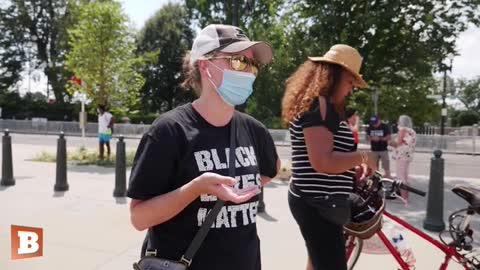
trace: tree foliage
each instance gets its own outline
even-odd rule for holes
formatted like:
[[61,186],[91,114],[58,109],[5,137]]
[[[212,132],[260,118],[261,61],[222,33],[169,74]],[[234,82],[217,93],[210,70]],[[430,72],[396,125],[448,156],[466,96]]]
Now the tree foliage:
[[12,6],[4,8],[0,8],[0,31],[3,33],[0,36],[0,92],[4,92],[7,90],[20,79],[20,73],[22,69],[22,65],[26,58],[24,48],[19,45],[25,43],[24,33],[20,31],[16,26],[17,22],[15,19],[15,14],[16,10]]
[[471,126],[475,124],[480,124],[480,112],[471,110],[463,110],[461,111],[454,111],[451,115],[452,126]]
[[[474,0],[454,1],[364,1],[341,0],[337,1],[294,1],[303,19],[299,22],[310,26],[305,34],[320,52],[325,51],[332,45],[338,43],[349,44],[358,49],[364,58],[362,73],[371,85],[370,90],[380,90],[379,112],[384,119],[395,121],[399,113],[415,114],[417,123],[437,119],[440,111],[435,109],[435,104],[425,98],[434,84],[432,80],[432,72],[448,68],[443,61],[448,55],[455,54],[455,41],[459,34],[465,30],[468,22],[478,23],[479,15],[479,2]],[[367,114],[371,114],[372,106],[360,108]]]
[[480,112],[480,76],[473,79],[467,80],[469,79],[461,79],[457,80],[455,90],[456,88],[456,94],[460,101],[464,104],[467,109],[475,111]]
[[4,7],[0,7],[0,32],[7,33],[0,40],[0,49],[2,56],[0,59],[0,65],[7,68],[10,71],[2,78],[7,79],[6,84],[11,85],[18,81],[20,78],[19,74],[23,67],[21,63],[27,61],[31,69],[40,69],[44,71],[53,90],[57,102],[63,103],[69,96],[65,90],[65,85],[70,74],[64,69],[65,55],[68,50],[67,35],[66,29],[76,23],[75,12],[77,1],[73,0],[7,0]]
[[194,99],[194,93],[186,91],[179,86],[183,80],[182,71],[182,60],[186,50],[189,50],[192,44],[193,34],[190,28],[190,20],[186,13],[185,9],[180,5],[171,3],[164,6],[159,10],[147,21],[137,37],[137,54],[154,53],[155,59],[143,67],[140,71],[147,81],[140,91],[142,103],[142,111],[158,111],[162,112],[170,110],[181,104]]
[[71,49],[68,54],[66,64],[68,69],[84,82],[80,87],[70,81],[69,89],[73,91],[79,90],[83,92],[96,104],[110,104],[113,111],[123,113],[138,101],[138,91],[144,83],[144,78],[136,71],[146,60],[142,57],[135,57],[134,52],[136,47],[127,24],[128,18],[123,12],[120,4],[112,1],[86,3],[79,7],[79,23],[69,30],[69,42]]
[[231,23],[234,2],[239,2],[241,16],[239,23],[254,39],[266,40],[273,45],[275,55],[274,62],[266,68],[257,80],[254,95],[249,99],[247,111],[267,123],[279,116],[280,102],[283,92],[284,82],[297,66],[307,59],[308,55],[322,55],[333,45],[339,43],[348,44],[358,49],[364,58],[362,72],[371,87],[365,92],[354,93],[350,102],[366,115],[370,115],[373,111],[371,91],[376,90],[380,91],[379,112],[386,120],[395,121],[400,113],[410,113],[417,123],[439,119],[438,105],[425,97],[435,85],[432,78],[433,71],[440,71],[450,68],[443,61],[447,56],[456,54],[455,42],[460,33],[466,30],[469,23],[479,25],[480,11],[479,2],[475,0],[448,1],[444,0],[376,1],[337,0],[333,1],[317,0],[306,0],[224,1],[214,0],[192,1],[186,0],[190,13],[200,26],[210,23]]

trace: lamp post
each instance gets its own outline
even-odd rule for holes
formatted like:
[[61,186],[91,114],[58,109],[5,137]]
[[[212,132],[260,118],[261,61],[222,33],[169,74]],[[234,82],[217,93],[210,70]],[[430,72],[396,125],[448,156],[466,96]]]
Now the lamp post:
[[447,117],[446,99],[447,91],[447,70],[451,71],[452,70],[453,58],[450,58],[450,65],[449,67],[445,67],[444,71],[443,84],[442,101],[441,120],[441,128],[440,133],[442,136],[445,135],[445,125]]

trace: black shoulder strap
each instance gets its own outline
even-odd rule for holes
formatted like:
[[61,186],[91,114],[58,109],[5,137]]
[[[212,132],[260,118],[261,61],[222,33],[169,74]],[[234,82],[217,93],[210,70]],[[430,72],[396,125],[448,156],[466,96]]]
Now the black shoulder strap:
[[[196,234],[190,245],[185,253],[182,257],[180,261],[189,266],[191,263],[193,258],[203,242],[222,207],[223,207],[225,202],[217,198],[217,202],[215,204],[213,208],[206,217],[204,222]],[[235,179],[235,157],[236,131],[235,110],[230,124],[230,140],[229,163],[229,176]],[[151,240],[153,235],[152,228],[150,228],[147,237]],[[153,241],[148,241],[148,246],[152,246],[149,243]]]

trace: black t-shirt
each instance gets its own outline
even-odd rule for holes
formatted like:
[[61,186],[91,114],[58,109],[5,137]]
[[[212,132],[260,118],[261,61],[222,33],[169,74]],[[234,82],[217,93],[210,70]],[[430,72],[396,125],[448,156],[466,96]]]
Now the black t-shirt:
[[[230,123],[223,127],[215,127],[209,123],[188,103],[160,116],[153,124],[148,133],[144,135],[138,147],[130,178],[127,196],[134,199],[146,200],[177,189],[205,172],[212,172],[228,176],[228,162],[230,143]],[[246,202],[238,205],[231,202],[226,202],[202,245],[193,260],[190,270],[208,269],[261,270],[259,242],[256,227],[256,214],[259,201],[258,195]],[[278,158],[273,140],[265,126],[253,118],[243,113],[235,112],[236,130],[236,171],[237,187],[241,189],[260,184],[260,175],[271,177],[276,175],[276,163]],[[205,194],[198,198],[172,219],[153,227],[153,234],[158,256],[166,259],[179,260],[185,252],[205,218],[216,202],[216,197]]]
[[[378,137],[382,138],[387,136],[390,135],[390,130],[386,124],[382,123],[377,127],[375,127],[371,125],[368,127],[366,133],[371,137],[377,136]],[[370,142],[371,146],[371,150],[374,151],[387,151],[388,142],[386,141],[372,141]]]

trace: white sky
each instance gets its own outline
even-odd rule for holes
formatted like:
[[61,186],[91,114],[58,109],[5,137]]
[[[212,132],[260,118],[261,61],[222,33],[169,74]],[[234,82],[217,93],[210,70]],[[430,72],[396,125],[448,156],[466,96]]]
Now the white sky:
[[471,26],[466,32],[462,33],[457,41],[457,48],[460,55],[453,59],[453,63],[452,76],[456,78],[463,77],[468,78],[472,78],[480,75],[480,28]]
[[[466,32],[462,33],[457,41],[457,45],[459,56],[455,57],[453,61],[453,69],[451,75],[452,77],[457,78],[463,77],[470,79],[480,75],[480,28],[471,26]],[[180,0],[121,0],[124,6],[124,10],[131,20],[136,28],[139,29],[143,26],[144,22],[166,3],[171,2],[180,2]],[[46,79],[43,75],[38,82],[30,81],[32,89],[46,93]],[[24,79],[20,87],[20,91],[23,93],[28,91],[29,86],[28,79]]]
[[124,10],[133,22],[136,28],[141,29],[145,21],[164,5],[170,2],[176,3],[180,1],[178,0],[121,0],[119,1],[123,3]]

